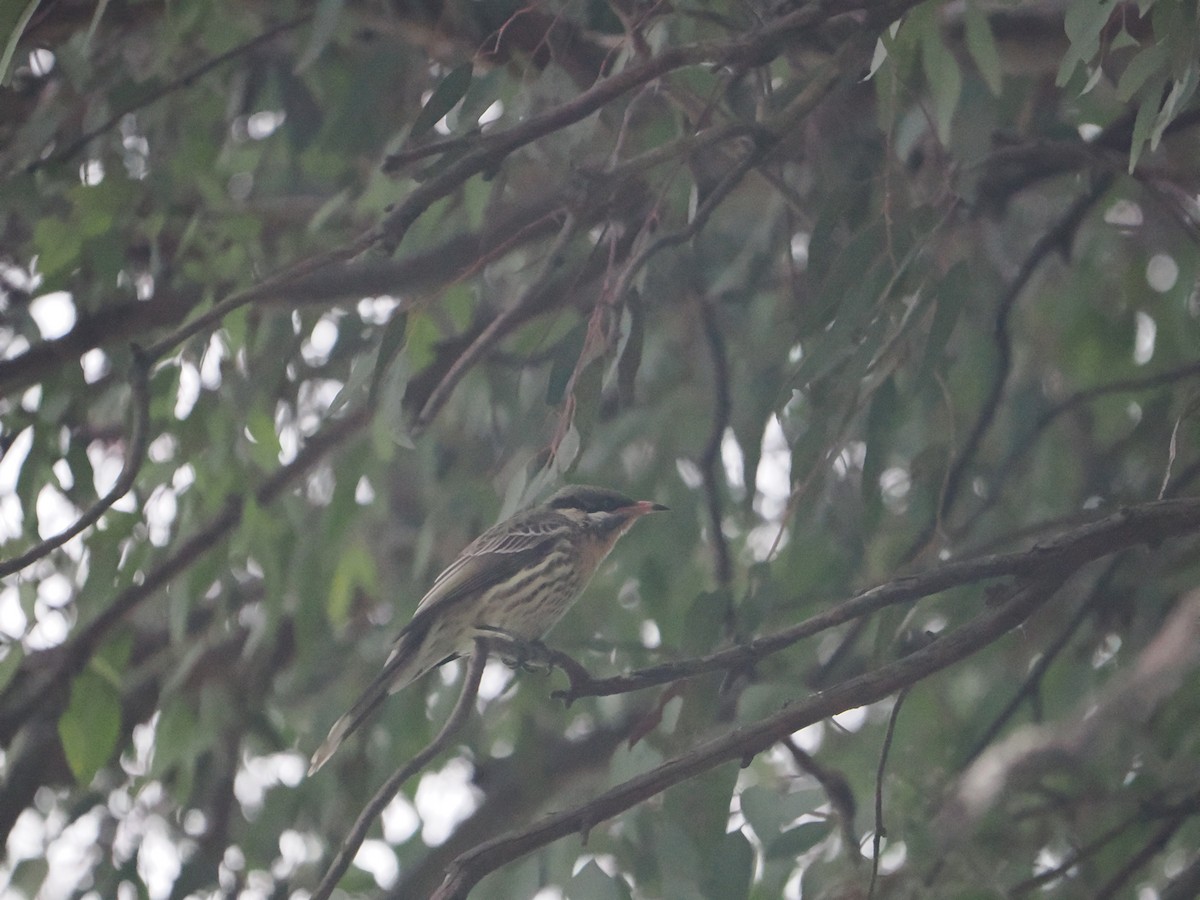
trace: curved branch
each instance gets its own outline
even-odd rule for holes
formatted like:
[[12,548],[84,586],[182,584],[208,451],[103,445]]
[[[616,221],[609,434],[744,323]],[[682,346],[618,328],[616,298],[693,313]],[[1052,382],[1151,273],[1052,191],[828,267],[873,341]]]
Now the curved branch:
[[361,812],[312,896],[312,900],[327,900],[352,861],[375,820],[389,803],[406,780],[421,769],[447,746],[450,739],[464,724],[475,700],[489,652],[490,643],[488,638],[476,638],[473,651],[470,656],[462,690],[453,710],[439,732],[429,744],[385,781]]
[[[597,83],[568,101],[504,130],[484,135],[470,151],[415,189],[387,215],[379,225],[360,240],[359,250],[380,245],[385,253],[394,252],[409,228],[432,203],[471,177],[496,166],[512,152],[546,135],[578,122],[624,94],[677,69],[705,63],[735,67],[766,64],[786,47],[789,39],[810,29],[823,20],[868,4],[838,4],[845,8],[833,10],[830,3],[814,0],[751,33],[732,41],[705,42],[667,49],[642,65],[630,67]],[[884,26],[909,7],[916,5],[915,0],[905,0],[891,5],[885,15],[876,16]],[[393,173],[399,165],[389,160],[383,166],[384,172]]]
[[574,832],[583,832],[686,780],[731,760],[747,761],[783,737],[846,709],[876,702],[939,671],[982,649],[1018,625],[1054,594],[1065,576],[1056,572],[1034,580],[1014,591],[1006,601],[904,658],[802,699],[773,715],[732,730],[619,785],[582,804],[547,817],[532,826],[484,843],[457,858],[450,866],[440,889],[434,895],[433,900],[456,900],[463,897],[484,876],[506,864]]
[[947,471],[935,517],[922,530],[902,558],[903,563],[910,561],[920,554],[949,514],[957,500],[968,471],[998,412],[1011,369],[1011,337],[1009,331],[1009,321],[1017,300],[1041,263],[1054,251],[1066,252],[1085,215],[1111,185],[1112,175],[1104,175],[1099,178],[1089,191],[1079,197],[1059,220],[1037,240],[1025,258],[1018,272],[1000,299],[996,315],[993,336],[998,358],[996,373],[964,444],[958,450]]
[[148,382],[150,362],[138,346],[133,345],[129,377],[133,420],[126,455],[122,469],[113,487],[80,515],[76,522],[60,533],[39,542],[19,556],[0,562],[0,577],[16,573],[52,552],[96,523],[109,508],[131,490],[144,461],[149,442],[149,414],[150,400]]
[[312,14],[308,13],[277,25],[261,34],[199,65],[173,80],[168,82],[134,103],[123,108],[98,125],[84,132],[73,142],[61,150],[41,159],[36,160],[25,167],[24,174],[30,174],[48,166],[66,161],[77,154],[93,139],[117,126],[125,116],[144,108],[180,89],[191,87],[200,78],[222,65],[254,50],[282,34],[305,24],[312,19]]
[[[246,495],[233,495],[216,515],[179,545],[172,554],[146,573],[143,580],[120,591],[104,610],[86,624],[64,644],[26,657],[16,675],[0,697],[0,746],[6,746],[33,712],[45,712],[46,703],[66,703],[66,692],[58,689],[85,666],[112,629],[159,590],[215,547],[242,519]],[[336,446],[361,430],[370,420],[369,413],[361,410],[339,420],[307,443],[294,460],[263,481],[254,492],[254,499],[260,505],[270,504]]]
[[1026,457],[1044,432],[1061,416],[1104,396],[1121,393],[1135,393],[1169,385],[1196,376],[1200,375],[1200,362],[1194,362],[1147,376],[1119,380],[1077,391],[1044,412],[1036,421],[1029,432],[1012,449],[996,471],[987,497],[966,521],[956,531],[965,532],[985,513],[993,507],[1001,495],[1001,489],[1021,460]]
[[1038,543],[1026,550],[947,563],[915,575],[901,577],[862,592],[794,625],[702,657],[674,661],[607,678],[585,680],[574,672],[569,689],[555,693],[569,703],[586,696],[605,696],[635,691],[709,672],[747,667],[808,637],[890,606],[913,601],[962,585],[1005,577],[1032,578],[1047,572],[1071,572],[1089,562],[1139,544],[1151,544],[1168,537],[1200,529],[1200,497],[1152,502],[1127,508]]

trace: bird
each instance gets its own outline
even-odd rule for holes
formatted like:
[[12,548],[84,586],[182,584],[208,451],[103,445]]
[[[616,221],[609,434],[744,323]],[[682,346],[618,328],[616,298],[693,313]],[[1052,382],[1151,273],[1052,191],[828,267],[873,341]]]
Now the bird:
[[652,501],[636,501],[616,491],[588,485],[569,485],[558,490],[542,504],[522,511],[483,532],[438,576],[419,603],[409,623],[400,632],[381,671],[346,714],[337,720],[311,759],[308,775],[316,774],[349,735],[359,728],[390,696],[438,666],[470,653],[476,636],[505,637],[517,646],[537,643],[566,613],[619,539],[644,515],[668,508]]

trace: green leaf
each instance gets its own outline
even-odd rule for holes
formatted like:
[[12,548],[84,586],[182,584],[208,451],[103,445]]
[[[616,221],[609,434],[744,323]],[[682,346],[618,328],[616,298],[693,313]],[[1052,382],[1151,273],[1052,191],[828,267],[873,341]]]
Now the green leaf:
[[1003,76],[1000,58],[990,24],[985,14],[975,2],[968,2],[965,12],[965,33],[967,47],[981,75],[991,92],[998,97],[1001,93]]
[[746,836],[740,830],[726,834],[718,851],[708,857],[708,875],[702,886],[704,896],[717,900],[741,900],[749,896],[754,870],[754,851]]
[[39,0],[28,0],[24,5],[14,2],[0,3],[0,35],[4,39],[3,50],[0,54],[0,85],[8,86],[10,82],[10,67],[21,37],[29,21],[39,5]]
[[294,71],[298,74],[304,71],[316,61],[330,41],[334,33],[346,0],[319,0],[313,15],[313,22],[309,41],[302,55],[295,65]]
[[903,421],[903,411],[905,407],[902,403],[893,378],[888,377],[876,391],[868,413],[866,449],[861,486],[865,514],[869,523],[875,525],[882,509],[882,499],[879,479],[885,467],[894,429]]
[[344,625],[348,618],[355,591],[360,588],[369,591],[376,590],[376,569],[374,559],[361,543],[353,542],[346,547],[340,557],[330,585],[327,607],[330,622],[336,627]]
[[0,692],[6,687],[16,673],[20,663],[24,656],[23,649],[19,643],[8,643],[3,650],[4,655],[0,659]]
[[68,763],[80,785],[88,785],[95,775],[110,759],[120,737],[121,709],[118,691],[106,678],[89,668],[80,673],[72,682],[69,703],[58,723],[58,731]]
[[372,408],[376,407],[379,399],[380,387],[389,367],[404,346],[408,317],[406,312],[396,312],[389,321],[382,334],[368,393],[368,402]]
[[249,413],[246,424],[246,431],[250,438],[249,453],[252,460],[264,470],[273,470],[278,466],[281,447],[272,418],[260,409]]
[[1070,45],[1061,62],[1055,83],[1061,87],[1070,80],[1079,64],[1092,61],[1100,50],[1100,35],[1117,5],[1117,0],[1078,0],[1069,4],[1064,15],[1064,26]]
[[1150,91],[1146,94],[1139,107],[1135,120],[1130,143],[1130,158],[1128,171],[1132,174],[1136,167],[1142,152],[1150,138],[1157,118],[1160,106],[1157,92]]
[[769,859],[798,856],[806,852],[828,837],[833,831],[833,821],[821,821],[807,822],[786,831],[767,843],[765,855]]
[[608,875],[593,859],[587,862],[572,878],[567,887],[566,896],[570,900],[629,900],[631,894],[628,884],[621,878]]
[[1165,71],[1167,63],[1167,51],[1162,45],[1151,45],[1138,52],[1128,64],[1121,76],[1116,89],[1117,97],[1123,102],[1129,101],[1142,87],[1151,76]]
[[469,62],[457,67],[445,76],[435,89],[413,123],[409,136],[410,140],[420,137],[433,128],[463,97],[471,85],[473,70],[473,64]]
[[942,40],[940,29],[931,27],[924,32],[922,44],[922,65],[934,102],[934,111],[939,141],[944,145],[949,145],[952,121],[962,91],[962,78],[957,61]]

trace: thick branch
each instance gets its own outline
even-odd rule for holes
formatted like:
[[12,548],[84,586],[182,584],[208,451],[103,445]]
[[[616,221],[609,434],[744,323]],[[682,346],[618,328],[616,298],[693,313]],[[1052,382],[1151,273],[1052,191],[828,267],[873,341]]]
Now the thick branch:
[[622,784],[577,807],[550,816],[535,825],[488,842],[463,855],[452,864],[434,900],[461,898],[485,875],[537,849],[574,832],[586,832],[597,824],[617,815],[671,787],[726,762],[739,759],[745,762],[787,735],[844,710],[876,702],[939,671],[982,649],[1025,620],[1031,613],[1050,598],[1062,582],[1062,576],[1048,574],[1015,591],[1007,601],[902,660],[884,666],[805,699],[753,724],[735,729]]
[[560,694],[569,702],[584,696],[604,696],[629,692],[713,671],[743,668],[816,634],[892,605],[914,601],[958,586],[1005,577],[1030,578],[1053,572],[1071,572],[1091,561],[1139,544],[1148,544],[1200,529],[1200,498],[1152,502],[1127,508],[1039,543],[1026,550],[947,563],[919,574],[902,577],[865,591],[795,625],[703,657],[675,661],[608,678],[580,681],[576,674],[569,689]]

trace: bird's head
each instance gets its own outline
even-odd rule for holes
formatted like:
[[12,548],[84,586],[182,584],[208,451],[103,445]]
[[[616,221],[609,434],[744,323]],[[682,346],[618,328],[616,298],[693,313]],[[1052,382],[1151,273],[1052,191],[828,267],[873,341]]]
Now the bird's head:
[[616,491],[587,485],[569,485],[559,490],[546,501],[547,508],[558,512],[600,534],[618,536],[626,531],[640,517],[651,512],[667,510],[666,506],[650,501],[636,501]]

